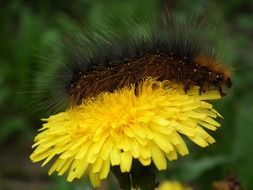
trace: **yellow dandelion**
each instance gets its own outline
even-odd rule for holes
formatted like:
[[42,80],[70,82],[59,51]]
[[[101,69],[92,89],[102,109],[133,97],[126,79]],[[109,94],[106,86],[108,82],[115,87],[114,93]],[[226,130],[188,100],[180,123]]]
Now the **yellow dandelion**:
[[192,87],[186,95],[183,90],[183,86],[166,81],[160,82],[150,78],[142,82],[137,86],[125,87],[112,93],[106,92],[101,93],[98,97],[89,99],[85,101],[80,105],[69,109],[64,112],[53,115],[43,121],[46,121],[35,138],[34,151],[30,157],[33,162],[44,160],[42,166],[46,165],[51,159],[55,158],[54,162],[49,171],[49,175],[56,171],[60,176],[68,171],[67,181],[71,182],[74,178],[80,178],[84,175],[89,175],[91,183],[95,187],[100,185],[101,180],[106,179],[110,170],[111,166],[119,166],[122,173],[125,172],[130,172],[133,160],[137,160],[144,166],[148,166],[153,162],[158,170],[163,170],[167,168],[167,160],[173,160],[177,159],[177,154],[184,155],[188,155],[188,149],[181,135],[185,136],[201,147],[205,147],[215,142],[215,141],[204,129],[215,130],[221,125],[215,120],[216,116],[221,117],[218,112],[214,110],[212,105],[203,100],[211,100],[220,98],[220,93],[217,91],[209,91],[199,96],[199,87]]
[[181,183],[177,181],[166,181],[162,183],[161,184],[157,189],[158,190],[192,190],[192,188]]

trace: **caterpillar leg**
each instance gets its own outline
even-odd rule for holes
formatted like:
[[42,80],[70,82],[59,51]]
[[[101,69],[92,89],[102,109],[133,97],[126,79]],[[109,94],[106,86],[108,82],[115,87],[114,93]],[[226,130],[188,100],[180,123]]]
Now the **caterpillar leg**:
[[208,87],[208,83],[206,82],[203,83],[198,86],[200,86],[199,90],[199,94],[202,95],[200,94],[205,93]]
[[221,86],[218,87],[219,91],[219,92],[222,97],[226,95],[226,94],[223,90]]
[[189,79],[185,81],[184,84],[184,90],[185,94],[186,94],[188,90],[189,90],[192,83],[193,82]]

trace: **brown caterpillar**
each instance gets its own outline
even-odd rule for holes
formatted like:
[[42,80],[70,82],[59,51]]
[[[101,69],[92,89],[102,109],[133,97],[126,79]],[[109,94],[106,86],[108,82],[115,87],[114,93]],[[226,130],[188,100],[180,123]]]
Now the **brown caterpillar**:
[[[102,92],[107,91],[113,92],[115,90],[131,84],[138,84],[138,82],[148,77],[153,77],[160,81],[169,80],[184,84],[184,91],[187,93],[191,86],[196,85],[200,87],[200,94],[210,89],[218,89],[221,95],[225,95],[224,91],[224,87],[230,88],[232,85],[230,75],[227,68],[221,64],[216,49],[216,42],[209,33],[209,28],[204,24],[196,19],[178,19],[179,17],[166,15],[161,18],[156,18],[152,22],[148,21],[144,28],[144,32],[139,32],[134,29],[139,25],[136,23],[125,23],[129,26],[125,32],[108,32],[104,30],[97,32],[82,32],[64,40],[63,56],[65,56],[64,67],[59,67],[51,76],[51,82],[47,88],[42,89],[45,93],[45,97],[50,101],[50,105],[57,107],[59,104],[67,107],[81,104],[83,100],[89,97],[94,97]],[[53,89],[49,94],[47,89]]]
[[191,85],[196,85],[200,86],[200,93],[204,92],[211,86],[217,87],[222,95],[225,95],[222,89],[224,85],[230,88],[232,84],[231,80],[226,70],[217,65],[214,62],[210,63],[211,67],[206,66],[206,58],[196,57],[193,61],[186,57],[182,59],[174,57],[172,52],[170,55],[160,53],[154,54],[147,54],[141,58],[125,60],[125,62],[119,64],[111,62],[109,67],[103,68],[98,68],[86,73],[79,73],[81,77],[72,84],[71,83],[70,96],[73,104],[80,104],[86,97],[95,96],[104,91],[108,91],[112,92],[127,85],[138,83],[141,80],[148,77],[153,77],[160,81],[167,80],[172,80],[178,82],[183,82],[185,93],[189,90]]

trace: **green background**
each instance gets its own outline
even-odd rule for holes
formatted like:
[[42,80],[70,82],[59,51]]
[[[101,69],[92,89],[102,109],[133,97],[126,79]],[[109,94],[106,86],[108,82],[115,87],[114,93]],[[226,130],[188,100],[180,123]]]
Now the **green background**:
[[[223,0],[216,1],[208,0],[204,1],[198,0],[177,2],[157,0],[127,0],[121,1],[111,0],[77,0],[73,1],[53,0],[1,0],[0,5],[0,190],[45,190],[71,190],[92,189],[88,181],[84,179],[70,184],[65,181],[65,177],[47,176],[48,167],[40,168],[39,164],[32,164],[28,158],[31,153],[31,145],[37,129],[41,126],[40,118],[43,114],[35,111],[37,105],[30,106],[32,99],[30,93],[36,80],[35,76],[40,75],[39,70],[41,59],[53,54],[57,49],[47,44],[57,44],[60,35],[63,31],[70,30],[84,25],[89,28],[95,28],[108,21],[109,17],[127,20],[137,14],[164,11],[166,3],[170,8],[175,5],[180,13],[185,14],[191,13],[202,15],[211,21],[218,23],[217,28],[222,31],[221,35],[226,41],[221,45],[229,49],[224,55],[233,72],[232,77],[234,86],[223,100],[216,103],[216,107],[225,119],[221,120],[222,126],[217,132],[211,133],[218,142],[205,149],[200,148],[189,141],[190,155],[182,158],[175,162],[169,164],[168,171],[161,174],[161,178],[176,179],[192,184],[200,189],[206,190],[211,189],[212,182],[221,180],[230,175],[236,176],[248,190],[253,190],[253,61],[253,0],[233,0],[229,1]],[[111,176],[109,181],[103,184],[102,189],[117,189],[115,178]],[[121,22],[117,27],[124,27]]]

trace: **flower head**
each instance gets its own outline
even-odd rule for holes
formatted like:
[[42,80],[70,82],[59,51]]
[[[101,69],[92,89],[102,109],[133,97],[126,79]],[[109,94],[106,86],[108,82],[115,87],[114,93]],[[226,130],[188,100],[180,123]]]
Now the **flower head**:
[[88,173],[93,186],[99,186],[101,180],[107,178],[111,166],[119,166],[122,172],[130,172],[133,159],[137,160],[144,166],[148,166],[153,162],[158,170],[166,169],[167,160],[173,160],[177,159],[177,154],[184,155],[188,155],[188,149],[181,135],[185,136],[201,147],[205,147],[215,142],[215,141],[204,129],[215,130],[221,125],[213,119],[221,115],[213,109],[212,105],[203,100],[219,99],[221,94],[217,91],[209,91],[200,95],[198,87],[192,87],[190,91],[185,94],[182,85],[175,84],[168,81],[159,82],[152,78],[148,78],[137,85],[122,88],[112,93],[104,92],[95,98],[91,98],[85,101],[80,105],[44,119],[45,123],[36,137],[34,146],[36,148],[30,157],[33,162],[44,160],[42,167],[46,164],[53,158],[55,158],[54,164],[50,167],[49,174],[56,172],[61,175],[68,171],[67,181],[79,178]]
[[158,190],[192,190],[192,188],[184,185],[181,183],[177,181],[166,181],[162,183],[161,184],[157,189]]

